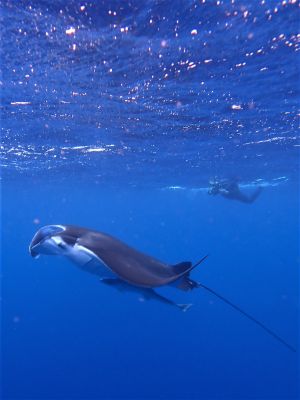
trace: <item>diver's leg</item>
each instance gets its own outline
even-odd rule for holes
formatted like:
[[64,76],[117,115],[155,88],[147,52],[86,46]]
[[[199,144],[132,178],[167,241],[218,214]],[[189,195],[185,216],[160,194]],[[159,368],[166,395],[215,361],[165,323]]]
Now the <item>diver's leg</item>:
[[249,201],[247,202],[252,203],[257,199],[257,198],[260,194],[262,190],[262,187],[258,187],[255,191],[250,197],[249,195]]
[[258,187],[253,194],[249,195],[247,195],[239,191],[234,194],[234,197],[232,194],[231,198],[235,198],[237,200],[241,202],[250,204],[254,202],[259,195],[261,193],[262,189],[261,187]]

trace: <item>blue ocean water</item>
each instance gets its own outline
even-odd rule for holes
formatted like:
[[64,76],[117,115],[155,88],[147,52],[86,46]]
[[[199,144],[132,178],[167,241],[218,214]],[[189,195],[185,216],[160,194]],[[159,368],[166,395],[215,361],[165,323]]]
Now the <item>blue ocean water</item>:
[[[299,2],[294,0],[270,1],[215,0],[45,1],[1,0],[1,133],[1,263],[2,267],[1,346],[1,397],[6,400],[29,399],[236,399],[299,399],[299,59]],[[208,253],[208,259],[191,273],[191,277],[215,290],[252,315],[298,350],[294,353],[229,306],[202,289],[185,292],[166,287],[159,292],[179,303],[194,303],[187,313],[153,300],[146,301],[136,293],[122,293],[102,284],[96,277],[83,272],[63,258],[42,256],[36,261],[29,256],[28,246],[37,229],[48,224],[74,224],[109,233],[136,248],[170,264],[188,260],[195,262]],[[251,194],[259,186],[264,189],[253,205],[208,194],[209,181],[214,178],[237,180],[243,193]]]

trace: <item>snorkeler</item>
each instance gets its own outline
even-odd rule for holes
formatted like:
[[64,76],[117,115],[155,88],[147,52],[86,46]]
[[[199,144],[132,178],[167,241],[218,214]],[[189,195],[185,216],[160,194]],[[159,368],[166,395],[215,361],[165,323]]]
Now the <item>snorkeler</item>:
[[208,191],[208,195],[215,195],[219,194],[224,197],[233,200],[237,200],[241,202],[250,204],[254,202],[262,191],[262,187],[258,187],[252,194],[248,195],[241,192],[238,184],[236,180],[228,180],[218,181],[215,179],[214,181],[210,181],[210,187]]

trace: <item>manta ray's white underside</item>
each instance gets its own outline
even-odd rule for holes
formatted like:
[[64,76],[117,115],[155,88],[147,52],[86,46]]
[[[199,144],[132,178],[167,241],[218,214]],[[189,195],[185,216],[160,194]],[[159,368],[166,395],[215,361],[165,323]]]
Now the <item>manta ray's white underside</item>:
[[113,273],[111,269],[93,252],[87,248],[76,243],[73,246],[68,244],[59,236],[53,236],[45,241],[39,246],[42,246],[45,253],[46,250],[49,254],[59,255],[63,256],[74,263],[79,267],[87,272],[91,272],[97,275],[101,278],[117,278],[117,275]]

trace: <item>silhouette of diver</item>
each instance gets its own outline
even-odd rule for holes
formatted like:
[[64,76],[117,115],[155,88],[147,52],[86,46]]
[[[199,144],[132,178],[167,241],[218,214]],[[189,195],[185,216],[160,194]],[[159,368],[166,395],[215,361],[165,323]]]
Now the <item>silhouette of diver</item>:
[[233,200],[237,200],[241,202],[250,204],[254,202],[262,191],[262,187],[258,187],[252,194],[248,195],[241,192],[238,184],[236,180],[229,180],[217,181],[215,177],[215,181],[210,181],[210,187],[208,191],[208,195],[215,195],[219,194],[225,198]]

